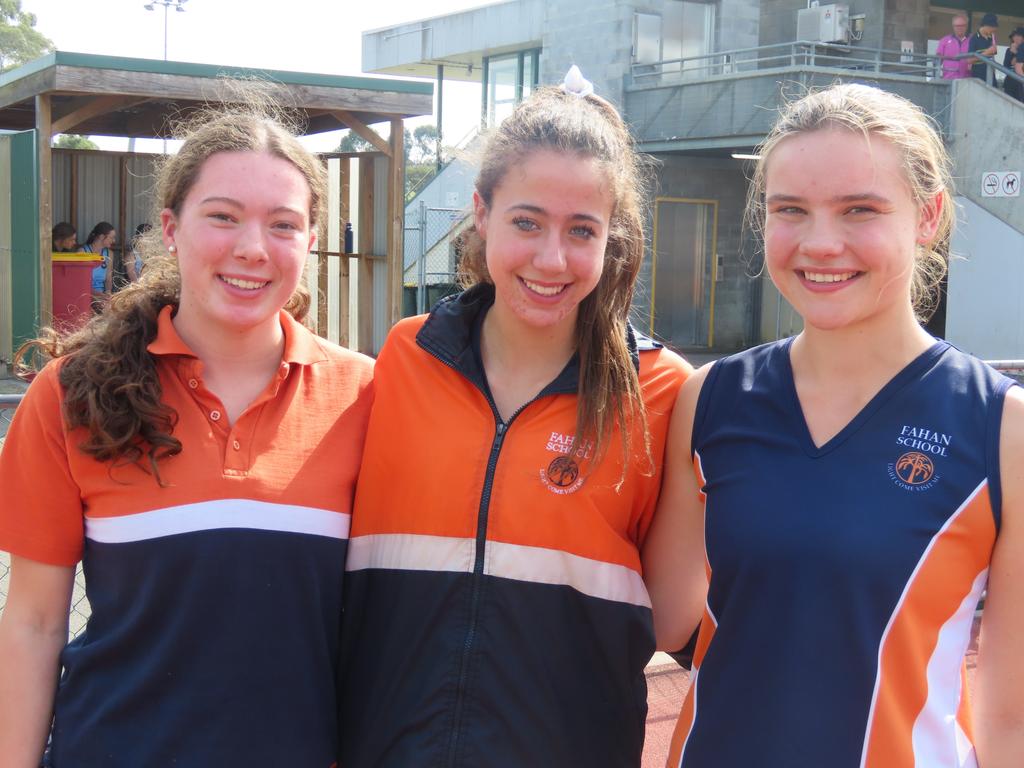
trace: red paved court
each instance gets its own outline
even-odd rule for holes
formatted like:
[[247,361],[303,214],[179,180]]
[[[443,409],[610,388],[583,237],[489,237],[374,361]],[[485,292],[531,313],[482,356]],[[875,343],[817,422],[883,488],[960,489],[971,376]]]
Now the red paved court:
[[[642,764],[642,768],[663,768],[668,751],[669,744],[680,707],[689,686],[689,673],[673,662],[649,667],[647,671],[648,695],[648,711],[646,737]],[[968,685],[973,694],[974,672],[976,662],[978,629],[980,620],[976,618],[970,646],[967,655]]]

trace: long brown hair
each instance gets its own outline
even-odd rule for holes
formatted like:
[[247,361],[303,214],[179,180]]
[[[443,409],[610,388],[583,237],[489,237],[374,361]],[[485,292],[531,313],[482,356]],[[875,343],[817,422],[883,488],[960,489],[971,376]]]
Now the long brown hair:
[[[595,160],[605,173],[614,197],[602,274],[597,287],[580,302],[575,329],[575,342],[579,360],[579,375],[575,446],[594,444],[592,455],[595,464],[602,456],[612,429],[616,426],[622,436],[624,470],[633,449],[633,425],[639,422],[642,432],[642,450],[650,465],[650,440],[638,376],[627,343],[627,319],[644,250],[643,204],[646,175],[627,126],[613,106],[597,96],[580,97],[557,88],[543,88],[521,103],[489,138],[474,186],[487,207],[491,206],[494,192],[511,168],[521,163],[526,155],[538,150],[549,150]],[[492,282],[486,268],[485,242],[473,227],[463,235],[461,269],[466,288],[481,282]]]
[[[113,295],[102,311],[80,330],[67,334],[45,328],[37,342],[48,356],[63,359],[58,379],[64,390],[63,416],[69,428],[85,427],[88,435],[78,448],[100,461],[147,464],[159,482],[158,460],[180,453],[182,444],[173,434],[177,413],[162,401],[162,390],[155,362],[146,347],[156,336],[158,315],[165,305],[177,309],[180,295],[180,277],[176,257],[164,250],[159,227],[154,227],[135,243],[146,265],[141,279]],[[157,170],[154,198],[154,222],[165,207],[178,215],[207,158],[222,152],[263,152],[288,161],[302,173],[310,187],[310,223],[313,228],[320,219],[328,188],[321,163],[299,143],[295,135],[268,101],[257,99],[250,105],[207,109],[178,129],[184,144],[176,155],[167,157]],[[309,312],[309,293],[302,284],[284,307],[299,321]]]

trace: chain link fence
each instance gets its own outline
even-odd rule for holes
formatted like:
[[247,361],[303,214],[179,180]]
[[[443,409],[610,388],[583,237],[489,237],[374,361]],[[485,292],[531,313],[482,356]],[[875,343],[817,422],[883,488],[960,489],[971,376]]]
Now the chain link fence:
[[425,313],[441,299],[459,290],[458,283],[459,235],[471,224],[471,218],[464,208],[443,208],[429,207],[422,201],[413,214],[406,217],[403,289],[403,316]]
[[[90,611],[90,607],[85,594],[85,582],[80,563],[76,570],[69,622],[69,639],[73,638],[84,630]],[[0,450],[2,450],[4,438],[15,409],[22,395],[0,395]],[[7,552],[0,552],[0,616],[3,612],[9,590],[10,576],[10,560]],[[1024,360],[988,361],[994,367],[1019,381],[1024,384]],[[439,274],[452,275],[448,272]]]

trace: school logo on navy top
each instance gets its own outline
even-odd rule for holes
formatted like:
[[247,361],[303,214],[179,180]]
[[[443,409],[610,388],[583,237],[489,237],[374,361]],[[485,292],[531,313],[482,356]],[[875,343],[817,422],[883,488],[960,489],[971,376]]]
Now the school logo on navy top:
[[924,491],[934,486],[940,478],[936,471],[936,467],[932,457],[948,457],[948,450],[951,444],[951,436],[928,428],[904,425],[896,441],[899,446],[911,449],[904,452],[893,462],[888,464],[889,477],[900,487],[912,491]]

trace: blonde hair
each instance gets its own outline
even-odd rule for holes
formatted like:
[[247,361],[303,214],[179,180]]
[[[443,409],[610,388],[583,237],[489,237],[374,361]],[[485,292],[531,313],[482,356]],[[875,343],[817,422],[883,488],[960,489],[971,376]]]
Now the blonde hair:
[[916,314],[922,322],[930,318],[937,304],[937,290],[947,270],[954,214],[949,156],[931,119],[916,105],[904,98],[877,88],[858,84],[841,84],[811,93],[787,105],[757,152],[759,156],[748,191],[745,219],[748,227],[763,241],[765,213],[766,168],[772,152],[779,143],[790,136],[827,129],[840,129],[885,139],[897,150],[912,197],[920,209],[938,197],[941,204],[938,226],[930,241],[917,247],[911,293],[911,299]]

